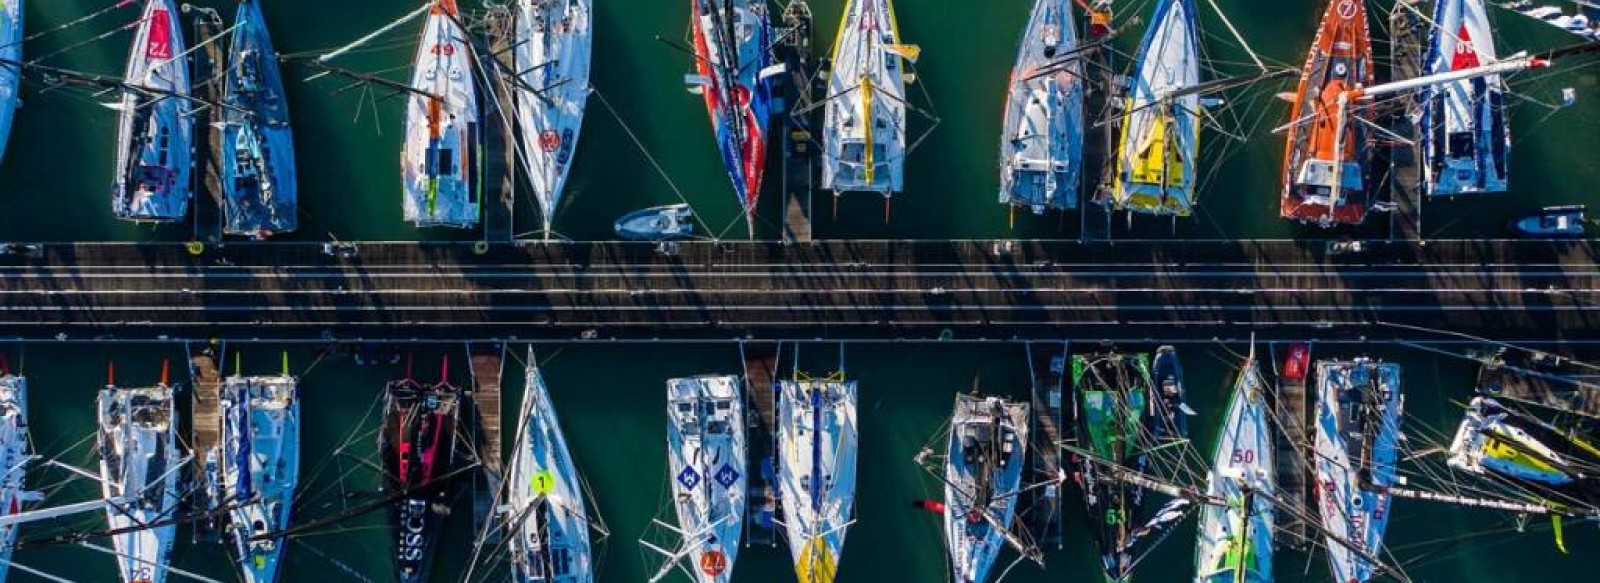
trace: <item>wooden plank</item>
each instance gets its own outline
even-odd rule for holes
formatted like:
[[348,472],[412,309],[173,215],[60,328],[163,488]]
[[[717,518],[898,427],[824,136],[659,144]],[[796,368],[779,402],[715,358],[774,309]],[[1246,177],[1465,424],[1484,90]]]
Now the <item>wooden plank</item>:
[[793,112],[811,109],[818,91],[814,73],[815,67],[811,51],[812,20],[809,8],[803,0],[791,0],[784,10],[784,31],[776,51],[789,70],[788,81],[782,84],[783,106],[780,117],[784,131],[784,149],[783,180],[785,197],[783,241],[806,243],[812,241],[812,208],[816,162],[815,133],[817,110],[807,115],[795,116]]
[[[1421,166],[1422,154],[1412,119],[1421,118],[1420,106],[1415,99],[1403,99],[1404,107],[1392,115],[1389,126],[1397,134],[1411,143],[1394,143],[1388,148],[1379,148],[1389,156],[1390,176],[1390,195],[1394,210],[1391,214],[1391,239],[1422,240],[1422,189]],[[1418,0],[1399,0],[1389,16],[1393,39],[1391,43],[1391,79],[1395,81],[1419,77],[1421,73],[1422,57],[1428,24],[1418,16]]]
[[749,490],[745,533],[747,544],[775,545],[776,540],[774,525],[770,519],[777,513],[776,485],[768,481],[775,465],[775,423],[776,409],[774,379],[778,356],[778,344],[769,342],[742,342],[740,346],[745,382],[745,391],[749,412],[747,423],[748,465],[746,473]]
[[1275,417],[1281,424],[1276,440],[1275,456],[1277,487],[1281,497],[1299,505],[1308,512],[1296,513],[1278,512],[1280,535],[1274,539],[1280,547],[1301,550],[1308,549],[1312,544],[1310,526],[1301,516],[1312,516],[1309,493],[1307,489],[1311,449],[1308,419],[1311,413],[1306,380],[1312,374],[1309,368],[1299,380],[1288,379],[1283,375],[1278,362],[1273,362],[1274,370],[1279,371],[1273,402]]
[[[220,387],[222,380],[217,359],[210,347],[196,352],[190,356],[190,369],[192,386],[191,395],[190,423],[191,431],[190,446],[197,461],[189,466],[192,472],[190,481],[196,493],[191,502],[196,510],[203,511],[215,508],[218,502],[210,496],[212,486],[208,477],[207,464],[208,458],[219,446],[221,429],[220,406]],[[193,539],[197,542],[221,542],[220,532],[215,521],[198,520],[193,523]]]
[[[1052,480],[1062,472],[1062,450],[1056,445],[1063,441],[1064,413],[1063,405],[1069,355],[1067,342],[1031,342],[1026,346],[1033,380],[1031,395],[1032,404],[1034,481]],[[1033,502],[1029,519],[1040,546],[1053,545],[1058,549],[1063,549],[1062,486],[1058,485],[1033,490]]]

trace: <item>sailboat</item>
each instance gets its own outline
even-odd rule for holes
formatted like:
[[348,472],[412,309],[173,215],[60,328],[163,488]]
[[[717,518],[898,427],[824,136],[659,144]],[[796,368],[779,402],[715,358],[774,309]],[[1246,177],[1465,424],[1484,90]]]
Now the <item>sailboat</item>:
[[274,583],[278,580],[287,538],[257,539],[264,534],[285,531],[289,526],[300,469],[300,408],[297,379],[288,374],[286,365],[282,374],[274,376],[230,376],[220,385],[219,414],[222,424],[219,466],[221,495],[216,498],[229,505],[227,532],[232,537],[239,566],[245,583]]
[[585,583],[594,581],[596,568],[590,548],[589,521],[583,488],[543,378],[530,352],[526,371],[527,389],[524,393],[519,417],[521,428],[511,462],[507,510],[510,523],[507,542],[515,581],[522,583],[548,582]]
[[1082,168],[1084,129],[1084,105],[1083,68],[1076,55],[1078,40],[1070,0],[1036,0],[1025,29],[1008,87],[1001,146],[1000,203],[1029,209],[1040,215],[1047,209],[1069,210],[1077,207]]
[[1015,516],[1023,484],[1022,480],[1028,444],[1030,404],[1014,403],[1001,398],[962,394],[957,396],[951,422],[944,478],[945,488],[944,534],[950,557],[953,580],[960,583],[981,583],[987,580],[1000,550],[1008,544],[1008,533]]
[[419,41],[407,104],[402,159],[403,212],[406,220],[419,227],[443,226],[470,229],[479,222],[482,197],[482,174],[483,153],[478,96],[470,38],[461,26],[456,0],[433,0]]
[[858,446],[857,383],[840,378],[784,380],[780,382],[777,415],[778,462],[777,478],[784,519],[782,524],[800,583],[830,583],[835,580],[848,527],[853,523]]
[[905,85],[909,74],[904,71],[905,61],[915,61],[920,52],[918,46],[901,45],[890,0],[848,0],[832,51],[824,124],[822,187],[837,193],[854,191],[882,193],[886,198],[903,190],[904,164],[907,149]]
[[1560,427],[1516,406],[1513,402],[1504,403],[1494,398],[1475,397],[1471,402],[1450,445],[1448,463],[1450,467],[1477,475],[1496,477],[1540,503],[1558,508],[1578,509],[1580,514],[1593,516],[1600,511],[1600,475],[1596,475],[1595,468],[1600,467],[1600,447],[1591,431]]
[[1280,216],[1285,219],[1327,227],[1362,223],[1369,209],[1370,186],[1366,171],[1369,142],[1370,108],[1349,109],[1347,92],[1373,84],[1373,61],[1364,0],[1330,0],[1309,53],[1296,94],[1293,98],[1282,177]]
[[[1417,133],[1423,158],[1424,193],[1435,196],[1504,192],[1507,188],[1508,160],[1511,142],[1504,102],[1505,86],[1499,74],[1492,74],[1453,82],[1425,86],[1418,95],[1423,110]],[[1431,23],[1434,27],[1429,39],[1423,74],[1433,75],[1474,68],[1498,60],[1486,8],[1482,0],[1439,0],[1435,4]]]
[[1206,505],[1200,510],[1197,545],[1195,555],[1196,583],[1268,583],[1272,581],[1273,536],[1276,489],[1271,411],[1266,401],[1267,385],[1262,376],[1252,347],[1250,355],[1244,359],[1230,397],[1213,456],[1213,465],[1207,476],[1206,496],[1221,503]]
[[[0,514],[16,515],[22,512],[24,503],[39,499],[38,495],[26,490],[25,478],[31,450],[27,419],[27,383],[25,377],[11,374],[10,370],[0,370],[0,469],[0,509]],[[7,524],[0,527],[0,583],[4,582],[11,562],[20,524]]]
[[176,432],[177,414],[173,397],[175,388],[167,383],[167,364],[163,363],[162,383],[151,387],[125,388],[110,383],[98,393],[97,421],[101,480],[109,529],[117,533],[111,536],[119,573],[124,583],[162,583],[166,581],[176,533],[175,517],[179,501],[178,481],[180,472],[188,460],[179,452]]
[[460,390],[444,380],[449,366],[446,359],[439,384],[426,385],[409,377],[391,382],[386,388],[385,417],[378,444],[384,471],[384,489],[400,496],[392,506],[389,518],[394,543],[393,558],[398,583],[422,583],[426,579],[460,483],[453,478],[457,473],[457,424],[460,412]]
[[1389,488],[1400,482],[1396,469],[1403,405],[1399,365],[1361,360],[1317,362],[1317,396],[1314,452],[1318,505],[1333,581],[1364,583],[1379,574],[1384,532],[1392,512]]
[[240,0],[230,46],[223,96],[221,156],[219,162],[224,193],[224,233],[260,238],[294,231],[297,227],[297,192],[294,150],[287,103],[278,60],[257,0]]
[[731,180],[748,228],[753,235],[753,224],[767,155],[766,144],[771,108],[772,91],[767,79],[782,69],[773,68],[771,46],[773,38],[766,0],[691,0],[691,21],[696,72],[687,78],[690,89],[704,97],[724,166]]
[[679,549],[671,550],[641,543],[668,558],[649,581],[655,583],[671,573],[685,557],[692,562],[691,575],[699,583],[726,583],[730,581],[742,538],[747,499],[747,452],[744,397],[740,378],[732,376],[700,376],[667,380],[668,454],[671,489],[677,525],[665,525],[681,538]]
[[1129,551],[1140,536],[1133,532],[1143,517],[1144,488],[1106,476],[1105,464],[1143,473],[1148,465],[1149,432],[1156,422],[1151,403],[1152,391],[1148,358],[1144,355],[1107,354],[1074,355],[1072,376],[1077,446],[1083,450],[1072,456],[1091,521],[1096,527],[1097,541],[1108,581],[1122,581],[1130,577],[1137,555]]
[[1194,0],[1162,0],[1158,5],[1138,51],[1126,98],[1110,201],[1115,208],[1156,215],[1190,216],[1196,203],[1195,193],[1202,105],[1196,92],[1177,93],[1194,87],[1200,83],[1200,52]]
[[522,162],[540,206],[545,234],[552,233],[554,215],[560,204],[578,140],[589,93],[593,13],[591,0],[518,0],[515,13],[512,58],[517,78],[512,88],[521,140]]
[[120,101],[113,107],[120,111],[116,176],[112,191],[112,210],[116,217],[141,222],[168,222],[181,220],[186,216],[192,193],[190,179],[192,167],[193,131],[192,105],[189,101],[190,80],[181,21],[173,0],[147,0],[129,54]]
[[[23,62],[24,16],[24,0],[0,1],[0,59],[11,62]],[[20,85],[22,77],[20,68],[6,66],[0,68],[0,161],[3,159],[13,124],[15,113],[21,102]]]

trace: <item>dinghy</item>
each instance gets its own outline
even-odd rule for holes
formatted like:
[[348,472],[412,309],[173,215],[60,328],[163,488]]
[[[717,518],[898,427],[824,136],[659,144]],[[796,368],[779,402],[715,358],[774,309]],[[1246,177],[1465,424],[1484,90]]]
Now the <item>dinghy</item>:
[[903,190],[904,160],[907,148],[906,60],[914,61],[920,52],[918,47],[900,44],[891,2],[887,0],[848,0],[832,51],[823,132],[822,188],[838,193],[852,191],[882,193],[886,198]]
[[836,378],[819,380],[785,380],[780,383],[777,416],[778,465],[777,478],[784,519],[782,525],[800,583],[830,583],[835,581],[848,527],[853,523],[858,445],[857,383]]
[[1212,459],[1213,465],[1207,476],[1206,496],[1213,501],[1200,509],[1197,545],[1195,555],[1195,583],[1272,583],[1272,570],[1274,515],[1276,492],[1271,410],[1266,401],[1267,384],[1261,375],[1252,347],[1251,354],[1243,361],[1231,394]]
[[482,195],[482,150],[478,95],[471,45],[466,31],[461,28],[456,0],[434,0],[419,41],[407,105],[402,161],[403,212],[406,220],[419,227],[471,228],[479,223]]
[[110,536],[122,583],[162,583],[166,581],[176,533],[175,517],[179,501],[178,479],[188,460],[178,450],[174,388],[166,383],[167,370],[164,362],[162,383],[152,387],[125,388],[110,384],[98,393],[98,441],[101,481],[109,530],[118,533]]
[[1023,35],[1009,84],[1004,115],[1001,149],[1000,203],[1016,207],[1025,207],[1040,215],[1047,209],[1068,210],[1078,207],[1078,191],[1082,173],[1084,110],[1083,68],[1079,60],[1076,27],[1071,10],[1072,0],[1036,0]]
[[732,376],[700,376],[667,381],[668,449],[670,483],[677,524],[669,527],[682,539],[678,549],[670,550],[643,543],[650,549],[668,558],[649,581],[654,583],[672,572],[682,560],[689,559],[693,579],[699,583],[729,583],[741,543],[747,499],[747,452],[744,397],[740,378]]
[[385,418],[378,444],[384,471],[384,490],[398,496],[389,513],[395,571],[398,583],[422,583],[427,580],[429,571],[460,483],[457,477],[457,425],[460,412],[460,390],[444,381],[434,385],[424,385],[409,377],[391,382],[386,389]]
[[1366,171],[1370,145],[1368,124],[1373,121],[1370,107],[1351,108],[1346,93],[1373,84],[1371,43],[1364,0],[1330,0],[1307,58],[1297,92],[1293,97],[1282,177],[1280,217],[1298,222],[1328,227],[1363,223],[1369,208],[1370,185]]
[[552,232],[554,215],[560,204],[578,140],[589,93],[593,13],[591,0],[518,0],[515,12],[513,62],[517,79],[512,89],[521,141],[522,162],[540,206],[546,237]]
[[296,379],[285,372],[281,375],[262,377],[229,376],[220,388],[220,416],[222,427],[219,465],[222,494],[217,498],[229,506],[227,531],[233,540],[236,557],[245,583],[275,583],[278,579],[288,538],[255,538],[288,529],[299,475],[300,459],[300,406]]
[[1586,206],[1582,205],[1548,207],[1519,218],[1512,223],[1513,230],[1522,236],[1533,238],[1584,238],[1587,234]]
[[[0,59],[15,62],[22,62],[23,58],[24,18],[23,19],[25,0],[7,0],[0,3]],[[16,112],[21,103],[21,69],[7,66],[0,68],[0,161],[4,155]]]
[[1383,550],[1383,537],[1392,512],[1389,488],[1401,483],[1395,467],[1400,448],[1402,403],[1399,365],[1359,359],[1352,361],[1320,361],[1317,368],[1317,396],[1314,450],[1317,506],[1333,581],[1363,583],[1381,574],[1378,559]]
[[1200,84],[1200,52],[1194,0],[1162,0],[1158,5],[1138,52],[1125,103],[1110,201],[1115,208],[1153,215],[1190,216],[1194,208],[1202,106],[1199,95],[1193,92],[1177,95]]
[[987,580],[1000,550],[1006,545],[1023,486],[1022,479],[1027,452],[1030,406],[1026,403],[1014,403],[998,397],[958,395],[952,417],[945,474],[944,535],[951,563],[953,581],[961,583],[983,583]]
[[120,113],[116,175],[112,190],[112,211],[118,218],[140,222],[178,222],[186,216],[191,198],[193,107],[189,100],[190,82],[181,19],[173,0],[147,0],[130,52],[120,101],[114,106]]
[[694,226],[692,222],[693,214],[689,204],[675,204],[648,208],[632,212],[618,219],[614,225],[615,232],[623,239],[638,241],[657,241],[687,238],[693,236]]
[[[23,504],[39,499],[40,495],[26,490],[26,470],[31,457],[27,418],[27,383],[25,377],[11,374],[9,370],[0,370],[0,473],[0,514],[15,515],[23,512]],[[20,524],[7,524],[0,527],[0,583],[4,582],[10,565]]]
[[[515,581],[519,583],[557,582],[566,583],[589,583],[595,579],[595,566],[590,547],[589,524],[584,491],[551,401],[548,389],[536,365],[531,364],[526,369],[527,389],[524,393],[519,421],[521,428],[511,462],[509,483],[507,542]],[[535,362],[530,350],[528,362]]]
[[[1423,168],[1424,191],[1433,197],[1503,192],[1507,187],[1508,159],[1511,143],[1504,103],[1505,85],[1500,75],[1492,74],[1452,82],[1425,86],[1418,95],[1423,111],[1417,133],[1424,159]],[[1482,0],[1438,0],[1435,5],[1423,75],[1434,75],[1475,68],[1498,60],[1486,8]]]
[[240,0],[230,46],[223,96],[221,156],[219,160],[224,198],[224,230],[226,234],[261,238],[294,231],[297,227],[297,192],[294,147],[287,104],[276,54],[257,0]]
[[767,133],[771,111],[772,92],[767,79],[783,70],[781,66],[773,67],[771,48],[773,37],[766,0],[691,0],[693,43],[697,73],[688,79],[692,91],[703,94],[726,172],[732,181],[735,193],[751,234],[765,165]]

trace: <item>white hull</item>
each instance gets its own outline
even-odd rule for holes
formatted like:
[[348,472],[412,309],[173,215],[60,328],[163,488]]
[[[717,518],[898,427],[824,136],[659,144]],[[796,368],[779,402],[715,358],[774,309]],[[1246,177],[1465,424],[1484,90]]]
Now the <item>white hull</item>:
[[950,557],[953,579],[957,583],[982,583],[988,580],[998,554],[1007,543],[1001,529],[1009,529],[1014,519],[1022,484],[1028,439],[1030,406],[1025,403],[1011,403],[999,398],[958,395],[950,427],[950,439],[945,475],[945,493],[944,534]]
[[852,191],[879,192],[887,196],[903,190],[907,114],[904,77],[905,59],[892,51],[899,43],[890,0],[848,0],[832,54],[832,69],[826,94],[831,98],[825,108],[822,188],[838,192]]
[[428,16],[418,45],[411,87],[428,95],[410,94],[408,98],[402,159],[403,211],[406,220],[420,227],[440,226],[466,228],[474,227],[479,221],[482,192],[480,164],[483,158],[480,133],[478,93],[469,37],[457,24],[453,14],[453,2],[440,2]]
[[741,542],[747,498],[745,405],[740,378],[731,376],[704,376],[668,380],[668,453],[673,502],[689,567],[698,583],[726,583],[730,581]]
[[300,459],[300,409],[295,378],[287,376],[271,377],[229,377],[221,388],[222,449],[220,453],[222,504],[235,507],[230,513],[228,529],[245,583],[275,583],[278,579],[287,539],[251,541],[251,537],[288,528],[299,475]]
[[592,8],[590,0],[517,0],[513,60],[520,82],[513,88],[523,163],[542,213],[545,231],[551,230],[555,213],[561,200],[579,137],[590,88],[589,84],[592,38]]
[[859,445],[857,409],[857,386],[855,382],[809,380],[781,382],[777,416],[779,462],[777,478],[783,510],[785,535],[801,583],[831,583],[835,578],[855,500],[857,453]]
[[128,530],[111,537],[121,580],[125,583],[162,583],[166,581],[176,530],[173,522],[179,501],[178,480],[181,471],[176,432],[176,414],[171,386],[137,389],[107,388],[99,392],[98,408],[99,441],[103,495],[108,500],[130,497],[128,502],[108,502],[105,507],[110,530]]
[[1207,496],[1225,501],[1226,506],[1204,505],[1200,512],[1196,553],[1196,583],[1270,583],[1272,579],[1274,504],[1276,495],[1273,436],[1271,432],[1272,412],[1266,402],[1266,384],[1260,373],[1258,364],[1252,356],[1247,359],[1234,388],[1218,440],[1212,468],[1207,477]]
[[509,477],[508,515],[512,521],[507,530],[507,542],[515,581],[519,583],[551,582],[586,583],[594,580],[594,565],[590,549],[589,521],[583,488],[541,374],[536,366],[527,367],[527,385],[518,419],[522,427],[512,459]]
[[[1392,499],[1380,490],[1398,484],[1395,465],[1398,455],[1402,409],[1399,365],[1360,360],[1349,362],[1319,361],[1317,368],[1317,413],[1314,444],[1317,498],[1328,559],[1334,581],[1361,583],[1371,580],[1380,572],[1373,559],[1380,557]],[[1353,440],[1358,436],[1370,436],[1372,446],[1367,450]],[[1361,483],[1362,466],[1366,466],[1370,484]],[[1371,452],[1364,465],[1357,454],[1363,451]],[[1371,414],[1358,414],[1364,401]]]
[[[1418,132],[1424,154],[1424,181],[1428,194],[1440,196],[1502,192],[1507,189],[1508,158],[1511,147],[1511,138],[1503,102],[1505,83],[1499,74],[1426,87],[1420,97],[1425,109]],[[1423,75],[1442,74],[1493,63],[1498,59],[1486,7],[1481,0],[1438,0],[1432,18],[1438,25],[1431,38]]]
[[1123,130],[1117,154],[1117,170],[1111,196],[1114,207],[1143,213],[1185,216],[1191,215],[1194,204],[1201,106],[1198,95],[1192,94],[1171,98],[1172,93],[1200,83],[1200,57],[1193,0],[1163,0],[1140,47],[1139,59],[1130,81],[1129,95],[1124,104]]
[[124,90],[117,108],[120,112],[116,175],[112,193],[113,213],[120,218],[136,221],[179,221],[186,216],[191,196],[190,181],[192,166],[193,107],[186,98],[190,92],[190,76],[186,59],[181,16],[172,0],[148,0],[131,48],[124,79],[128,85],[149,89],[173,96],[153,96]]
[[[0,514],[15,515],[23,512],[23,506],[32,496],[26,491],[25,478],[30,449],[27,419],[27,384],[25,378],[7,374],[0,377],[0,471],[5,472],[0,477]],[[18,532],[19,524],[0,525],[0,583],[5,583]]]
[[1036,0],[1021,43],[1008,88],[1001,148],[1001,204],[1030,207],[1037,214],[1049,209],[1076,209],[1081,173],[1084,115],[1083,68],[1076,58],[1058,62],[1079,47],[1070,0]]

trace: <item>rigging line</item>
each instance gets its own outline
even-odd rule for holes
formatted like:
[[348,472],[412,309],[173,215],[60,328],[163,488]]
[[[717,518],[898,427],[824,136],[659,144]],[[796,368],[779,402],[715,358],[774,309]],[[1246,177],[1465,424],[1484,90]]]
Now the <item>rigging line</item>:
[[[1423,332],[1466,339],[1535,355],[1545,354],[1543,352],[1521,347],[1508,343],[1480,337],[1465,333],[1424,327],[1395,322],[1380,321],[1374,322],[1378,325],[1401,329]],[[1600,365],[1594,365],[1571,357],[1564,360],[1571,364],[1595,371],[1600,371]]]
[[0,45],[0,49],[10,48],[23,43],[32,42],[46,35],[62,31],[86,23],[91,20],[132,4],[136,0],[120,0],[116,3],[101,8],[71,21],[33,33],[16,42]]
[[[683,204],[692,206],[682,191],[652,154],[633,130],[626,122],[601,91],[597,89],[592,92],[622,128],[635,146],[655,170],[660,177],[664,180]],[[693,216],[694,221],[707,233],[713,232],[697,211]]]

